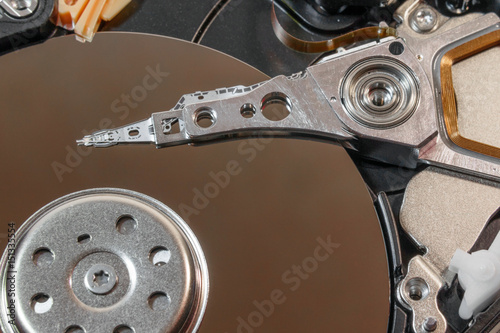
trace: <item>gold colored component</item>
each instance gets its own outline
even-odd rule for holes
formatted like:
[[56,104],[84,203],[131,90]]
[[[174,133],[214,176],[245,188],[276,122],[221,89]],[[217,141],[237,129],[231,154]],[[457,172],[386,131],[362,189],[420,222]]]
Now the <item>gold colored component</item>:
[[457,63],[463,60],[488,49],[495,46],[500,45],[500,30],[497,30],[465,43],[447,52],[443,57],[441,61],[441,82],[442,100],[444,117],[447,133],[452,142],[463,148],[493,157],[500,158],[500,148],[489,145],[463,137],[460,133],[458,126],[458,114],[452,77],[452,66]]
[[397,33],[396,29],[389,27],[368,27],[359,29],[331,39],[320,41],[310,41],[302,40],[290,34],[282,27],[277,18],[275,7],[273,1],[272,12],[272,25],[276,36],[282,43],[290,48],[300,52],[309,53],[321,53],[334,50],[340,47],[351,45],[357,42],[374,39],[379,39],[392,36],[397,37]]
[[83,42],[92,40],[100,24],[101,20],[108,21],[112,19],[132,1],[130,0],[59,0],[58,7],[57,25],[67,30],[74,30],[78,40]]
[[76,1],[60,0],[58,6],[58,19],[59,17],[58,25],[68,30],[73,30],[74,28],[75,22],[77,22],[86,6],[89,0],[78,0]]
[[105,21],[109,21],[111,20],[122,10],[132,1],[130,0],[107,0],[107,2],[102,12],[101,13],[101,18]]
[[[99,26],[101,20],[100,15],[106,3],[106,0],[90,0],[83,13],[77,23],[76,23],[74,31],[77,36],[77,39],[83,42],[86,41],[91,42]],[[82,39],[78,39],[79,36]]]

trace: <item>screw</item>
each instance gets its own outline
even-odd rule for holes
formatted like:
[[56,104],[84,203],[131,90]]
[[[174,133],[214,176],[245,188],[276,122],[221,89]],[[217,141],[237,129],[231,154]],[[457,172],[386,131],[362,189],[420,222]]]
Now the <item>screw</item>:
[[438,324],[436,318],[432,317],[427,317],[429,318],[426,318],[422,325],[423,328],[425,332],[432,332],[436,330]]
[[85,276],[85,285],[88,290],[95,294],[101,295],[110,293],[116,285],[118,278],[115,271],[113,267],[105,264],[96,264],[90,268],[87,272]]
[[436,26],[438,19],[437,12],[431,7],[427,6],[423,6],[415,10],[411,18],[411,26],[414,31],[421,33],[429,32]]
[[109,283],[109,274],[106,272],[102,270],[93,275],[93,279],[94,285],[98,286],[99,287]]

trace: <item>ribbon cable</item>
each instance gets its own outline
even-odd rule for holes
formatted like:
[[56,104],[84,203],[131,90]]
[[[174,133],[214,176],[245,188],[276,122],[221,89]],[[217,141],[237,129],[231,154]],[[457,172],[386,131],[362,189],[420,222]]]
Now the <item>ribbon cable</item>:
[[381,27],[375,26],[362,28],[334,38],[321,41],[308,41],[300,39],[287,32],[279,22],[276,13],[274,0],[272,6],[272,24],[274,32],[278,39],[285,45],[294,50],[305,53],[321,53],[331,51],[343,46],[351,45],[357,42],[368,40],[379,40],[388,37],[397,37],[397,29],[390,27]]

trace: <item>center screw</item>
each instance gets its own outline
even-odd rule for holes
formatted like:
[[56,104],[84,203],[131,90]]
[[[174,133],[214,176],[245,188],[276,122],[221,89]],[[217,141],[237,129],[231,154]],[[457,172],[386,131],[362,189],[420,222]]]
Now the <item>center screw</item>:
[[113,267],[105,264],[96,264],[91,267],[86,273],[84,282],[87,289],[91,292],[98,295],[102,295],[110,293],[118,282],[118,277]]

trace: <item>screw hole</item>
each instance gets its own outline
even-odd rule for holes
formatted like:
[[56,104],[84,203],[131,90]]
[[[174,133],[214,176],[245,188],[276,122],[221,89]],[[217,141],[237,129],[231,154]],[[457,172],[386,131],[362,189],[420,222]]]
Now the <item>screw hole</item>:
[[91,236],[88,234],[84,234],[79,236],[78,235],[77,241],[79,244],[83,244],[87,243],[91,241]]
[[46,267],[51,265],[54,260],[54,254],[47,248],[41,248],[37,250],[36,250],[33,255],[33,261],[36,266],[41,267]]
[[212,109],[206,108],[200,108],[202,109],[198,109],[195,113],[195,121],[198,126],[202,128],[208,128],[214,125],[216,121],[216,118],[215,113]]
[[199,100],[203,100],[204,98],[205,97],[201,95],[199,96],[198,97]]
[[76,325],[75,325],[68,327],[65,331],[65,333],[84,333],[86,332],[85,329],[80,326]]
[[116,224],[116,228],[119,233],[126,235],[128,235],[134,232],[137,228],[137,221],[132,217],[128,215],[126,215],[119,218]]
[[149,255],[149,260],[156,266],[160,266],[164,265],[168,263],[171,257],[171,253],[167,248],[163,247],[157,247],[152,249]]
[[133,129],[135,130],[130,130],[128,133],[130,137],[135,137],[139,135],[139,130]]
[[53,304],[53,301],[51,297],[46,294],[40,293],[32,297],[31,302],[31,307],[34,312],[38,314],[42,314],[48,312],[51,308]]
[[245,103],[240,109],[240,112],[243,117],[246,118],[251,118],[255,115],[256,111],[256,109],[253,104],[249,103]]
[[404,51],[404,46],[402,43],[398,42],[392,42],[389,47],[389,51],[394,55],[401,55]]
[[180,123],[178,119],[179,118],[168,118],[162,120],[162,130],[163,134],[175,134],[180,133]]
[[135,331],[132,327],[125,325],[118,325],[113,331],[113,333],[135,333]]
[[171,302],[170,297],[166,294],[162,292],[156,292],[151,295],[148,299],[148,303],[151,309],[155,311],[163,311],[167,309]]
[[264,116],[269,120],[274,121],[280,121],[285,119],[289,115],[292,110],[292,102],[288,96],[280,92],[273,92],[264,96],[261,102],[261,111]]
[[407,282],[406,287],[406,291],[407,293],[409,298],[415,301],[419,301],[424,299],[428,296],[429,292],[429,287],[428,285],[423,279],[419,278],[412,278]]

